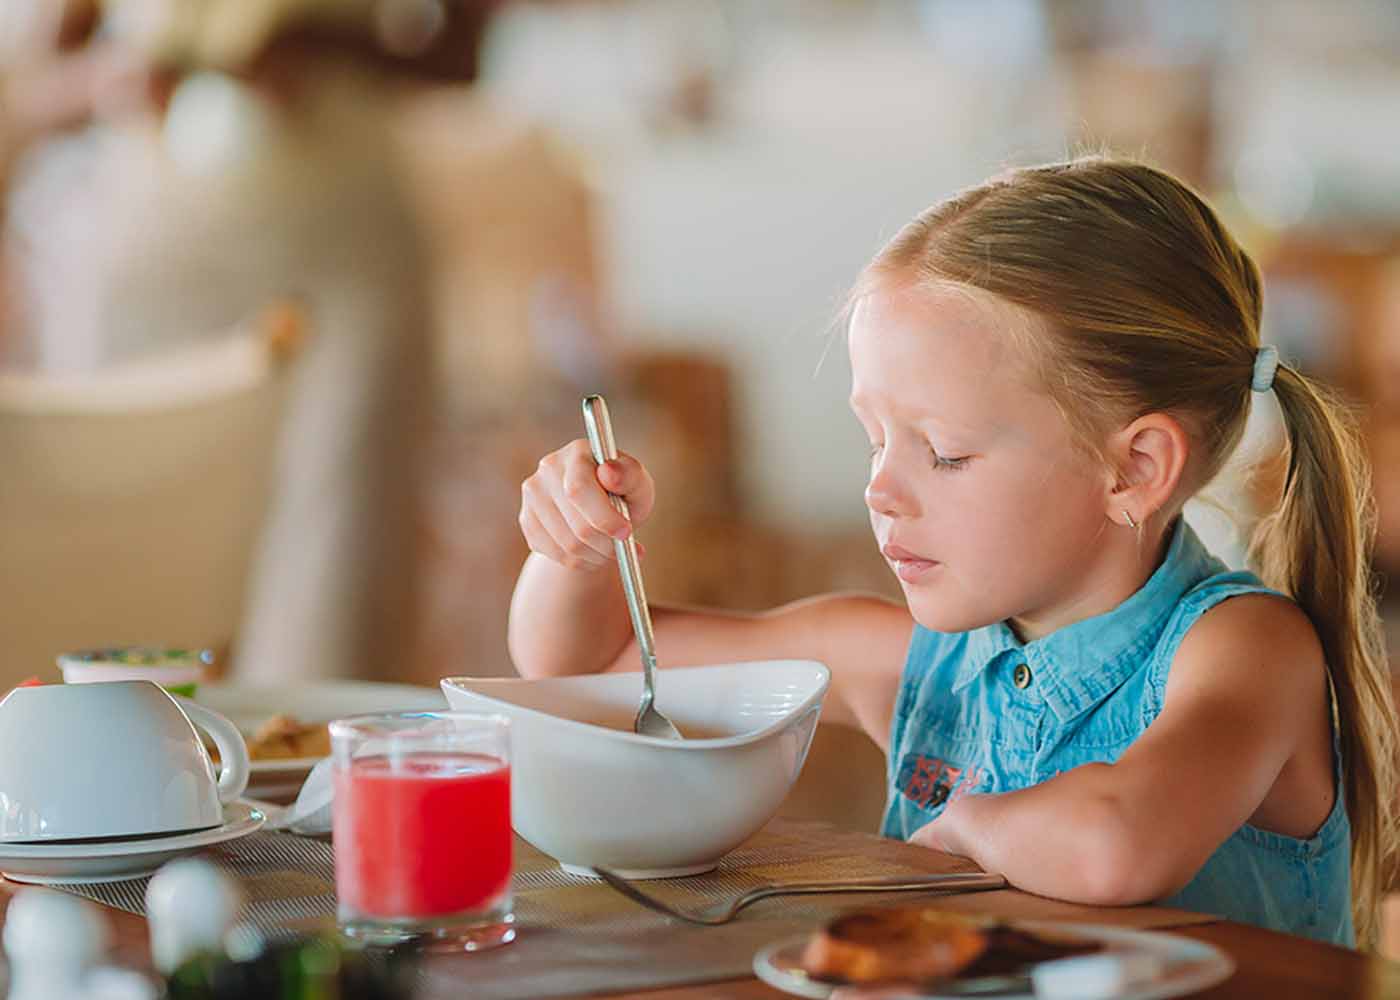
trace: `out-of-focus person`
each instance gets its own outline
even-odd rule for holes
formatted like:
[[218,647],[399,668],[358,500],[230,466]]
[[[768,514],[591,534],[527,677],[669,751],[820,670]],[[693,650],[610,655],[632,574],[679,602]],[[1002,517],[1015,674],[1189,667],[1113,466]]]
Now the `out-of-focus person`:
[[[0,9],[0,226],[5,220],[9,202],[8,193],[14,170],[29,151],[65,133],[88,126],[100,105],[112,114],[161,102],[156,76],[139,60],[130,58],[117,47],[91,40],[100,13],[94,0],[66,0],[55,4],[15,2]],[[0,243],[0,367],[29,367],[34,347],[17,327],[10,245]]]
[[492,5],[428,0],[105,0],[5,0],[3,72],[11,183],[7,217],[8,273],[4,364],[50,370],[82,370],[153,355],[222,329],[266,301],[293,293],[305,302],[317,332],[294,393],[280,457],[279,479],[232,665],[240,677],[275,681],[324,675],[390,675],[408,630],[413,605],[412,508],[429,390],[427,329],[419,235],[403,194],[389,128],[396,90],[422,76],[468,80],[474,73],[475,42]]

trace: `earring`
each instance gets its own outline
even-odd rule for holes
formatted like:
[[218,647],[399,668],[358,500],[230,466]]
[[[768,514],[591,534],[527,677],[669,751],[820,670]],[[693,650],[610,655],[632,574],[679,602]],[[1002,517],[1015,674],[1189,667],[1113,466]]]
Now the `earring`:
[[1122,512],[1128,527],[1135,530],[1138,526],[1130,513],[1124,508]]

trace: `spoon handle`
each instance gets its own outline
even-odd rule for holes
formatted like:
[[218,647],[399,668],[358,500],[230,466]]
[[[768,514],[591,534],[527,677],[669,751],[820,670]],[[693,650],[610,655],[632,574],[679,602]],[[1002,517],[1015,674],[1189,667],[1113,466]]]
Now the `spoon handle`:
[[[626,539],[614,539],[614,546],[630,615],[641,652],[646,690],[649,695],[653,693],[653,672],[656,666],[653,631],[634,538],[630,533]],[[583,419],[593,458],[597,464],[616,459],[618,452],[606,402],[601,395],[587,395],[582,402]],[[608,493],[613,506],[630,521],[630,514],[626,502],[620,495]]]

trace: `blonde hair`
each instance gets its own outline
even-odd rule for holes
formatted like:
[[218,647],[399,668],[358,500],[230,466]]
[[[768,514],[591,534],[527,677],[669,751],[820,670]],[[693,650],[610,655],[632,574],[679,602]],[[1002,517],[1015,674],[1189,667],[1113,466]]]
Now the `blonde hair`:
[[[1180,503],[1214,477],[1241,438],[1249,408],[1262,305],[1259,270],[1204,201],[1178,180],[1144,164],[1102,156],[1009,171],[930,208],[902,229],[866,269],[853,297],[890,278],[981,291],[1041,317],[1053,347],[1032,352],[1038,375],[1082,442],[1093,451],[1107,429],[1149,412],[1168,412],[1180,420],[1194,442]],[[1290,449],[1281,500],[1255,531],[1250,554],[1263,580],[1296,600],[1319,634],[1331,677],[1352,839],[1353,910],[1359,941],[1371,943],[1394,829],[1395,714],[1368,564],[1374,532],[1366,461],[1350,416],[1329,393],[1293,369],[1280,364],[1273,386],[1287,426]]]

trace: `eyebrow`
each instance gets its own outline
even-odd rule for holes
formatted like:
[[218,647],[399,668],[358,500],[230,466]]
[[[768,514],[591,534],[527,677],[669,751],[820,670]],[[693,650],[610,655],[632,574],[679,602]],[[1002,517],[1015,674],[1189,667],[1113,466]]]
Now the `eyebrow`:
[[[956,422],[950,423],[928,412],[924,412],[917,415],[913,423],[917,424],[925,422],[934,426],[938,434],[950,434],[955,437],[968,434],[985,434],[994,431],[998,432],[1003,429],[1002,425],[970,425]],[[852,393],[847,397],[848,406],[859,415],[867,411],[868,398],[858,393]]]

